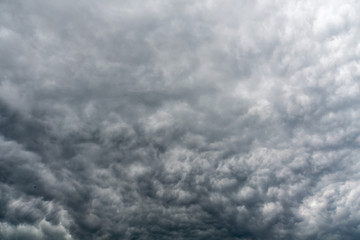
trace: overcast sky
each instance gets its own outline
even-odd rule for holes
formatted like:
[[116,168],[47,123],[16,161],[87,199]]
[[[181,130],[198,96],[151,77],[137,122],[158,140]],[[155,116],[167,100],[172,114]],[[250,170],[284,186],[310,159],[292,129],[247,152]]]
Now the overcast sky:
[[260,0],[198,0],[151,0],[107,1],[87,0],[0,0],[0,240],[103,240],[134,239],[153,240],[169,239],[244,240],[280,239],[293,240],[360,240],[360,2],[353,0]]

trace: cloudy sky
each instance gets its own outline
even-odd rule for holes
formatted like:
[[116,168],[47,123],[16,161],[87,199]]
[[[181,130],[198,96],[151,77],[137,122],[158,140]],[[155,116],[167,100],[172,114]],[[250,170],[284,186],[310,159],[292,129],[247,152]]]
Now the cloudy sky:
[[353,0],[260,0],[201,0],[197,1],[183,0],[126,0],[122,1],[70,0],[0,0],[0,240],[38,240],[199,239],[250,240],[271,239],[360,240],[360,2]]

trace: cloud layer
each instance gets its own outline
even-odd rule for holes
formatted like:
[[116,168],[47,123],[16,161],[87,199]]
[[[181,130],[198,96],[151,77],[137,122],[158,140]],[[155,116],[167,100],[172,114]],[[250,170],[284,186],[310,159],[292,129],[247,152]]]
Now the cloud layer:
[[0,239],[52,239],[64,240],[97,239],[306,239],[360,239],[360,162],[360,81],[359,46],[360,4],[356,1],[237,1],[233,0],[171,1],[160,0],[148,1],[88,1],[2,0],[0,7]]

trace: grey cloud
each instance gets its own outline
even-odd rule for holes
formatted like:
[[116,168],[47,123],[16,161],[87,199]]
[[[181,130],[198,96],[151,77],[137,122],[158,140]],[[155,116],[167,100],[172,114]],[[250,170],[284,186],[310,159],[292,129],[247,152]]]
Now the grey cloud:
[[30,1],[0,1],[0,169],[0,239],[286,239],[358,239],[360,222],[358,199],[359,114],[358,13],[359,5],[354,1],[221,1],[156,1],[58,2],[38,0]]

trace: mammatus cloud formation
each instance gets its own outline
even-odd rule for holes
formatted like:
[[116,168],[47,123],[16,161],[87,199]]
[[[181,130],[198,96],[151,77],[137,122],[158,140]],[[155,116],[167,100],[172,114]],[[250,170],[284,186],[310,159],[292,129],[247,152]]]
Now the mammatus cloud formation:
[[360,3],[350,0],[258,1],[212,0],[94,1],[1,0],[0,8],[0,239],[8,240],[155,239],[305,239],[344,240],[360,239],[360,61]]

